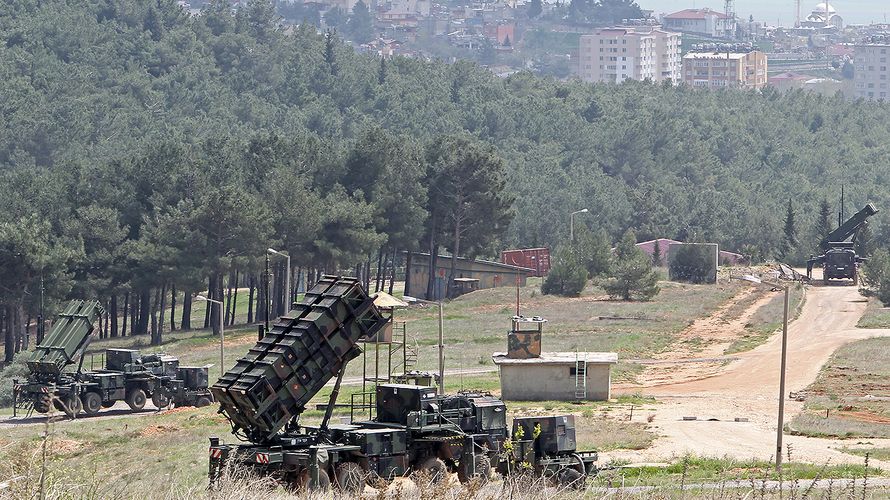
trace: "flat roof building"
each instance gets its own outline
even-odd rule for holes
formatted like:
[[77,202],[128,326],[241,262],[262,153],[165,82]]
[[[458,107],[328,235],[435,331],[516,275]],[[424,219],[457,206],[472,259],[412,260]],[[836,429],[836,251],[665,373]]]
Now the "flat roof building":
[[735,36],[736,25],[734,19],[726,14],[706,8],[700,9],[687,9],[666,15],[662,19],[662,24],[665,28],[682,32],[707,35],[713,37],[730,38]]
[[683,58],[683,81],[687,84],[697,88],[732,88],[761,89],[768,84],[766,53],[753,50],[748,52],[698,52],[686,54]]
[[854,97],[875,100],[881,99],[886,100],[890,97],[890,75],[888,59],[890,55],[890,35],[869,37],[854,46]]
[[600,29],[592,34],[580,36],[579,59],[579,75],[583,81],[596,82],[620,83],[626,80],[643,80],[680,82],[681,59],[680,55],[681,35],[655,27],[634,26]]

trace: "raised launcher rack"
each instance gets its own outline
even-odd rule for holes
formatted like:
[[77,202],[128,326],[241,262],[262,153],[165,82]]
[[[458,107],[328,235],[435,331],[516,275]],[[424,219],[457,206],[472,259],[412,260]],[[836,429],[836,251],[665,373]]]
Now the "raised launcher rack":
[[89,343],[90,336],[94,329],[94,323],[104,311],[99,302],[93,301],[72,300],[60,314],[43,340],[36,348],[27,363],[30,372],[39,377],[59,377],[64,369],[81,358]]
[[302,413],[310,399],[318,393],[330,379],[339,373],[348,361],[358,356],[361,351],[355,344],[362,338],[371,337],[389,321],[381,315],[356,278],[324,276],[305,295],[302,301],[295,304],[290,316],[281,318],[259,342],[211,387],[212,393],[221,406],[221,412],[233,423],[233,432],[243,431],[253,443],[269,442],[295,417]]

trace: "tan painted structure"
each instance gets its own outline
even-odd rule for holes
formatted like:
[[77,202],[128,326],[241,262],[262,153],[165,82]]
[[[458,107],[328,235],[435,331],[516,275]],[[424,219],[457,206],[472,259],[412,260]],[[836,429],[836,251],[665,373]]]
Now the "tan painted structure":
[[[508,358],[505,353],[495,353],[492,357],[495,364],[500,367],[501,397],[506,400],[535,401],[553,400],[560,401],[575,401],[576,379],[575,374],[576,352],[544,352],[539,358],[515,359]],[[588,352],[579,352],[577,358],[586,359],[587,400],[593,401],[608,400],[611,395],[611,383],[610,374],[611,366],[617,363],[618,359],[617,353]]]
[[[515,286],[518,277],[520,286],[526,286],[527,276],[534,275],[535,270],[500,263],[481,260],[471,260],[458,256],[455,272],[455,278],[466,278],[479,280],[474,285],[474,289],[484,289],[505,286]],[[437,300],[445,296],[446,278],[450,275],[451,265],[451,257],[440,255],[437,260],[433,297],[427,297],[426,293],[429,271],[429,254],[423,253],[414,253],[410,265],[406,270],[406,278],[407,284],[406,295],[429,300]]]

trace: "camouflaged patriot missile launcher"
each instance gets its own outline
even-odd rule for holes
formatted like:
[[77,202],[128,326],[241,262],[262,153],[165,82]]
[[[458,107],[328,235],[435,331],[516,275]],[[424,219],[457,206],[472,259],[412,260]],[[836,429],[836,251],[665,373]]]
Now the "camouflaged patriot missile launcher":
[[357,279],[325,276],[308,291],[302,300],[294,305],[289,316],[282,317],[258,343],[210,388],[221,407],[221,411],[232,423],[235,433],[242,433],[251,441],[257,443],[273,441],[286,425],[301,414],[309,400],[319,392],[330,379],[341,373],[346,363],[361,353],[356,344],[360,338],[373,335],[387,323],[362,288]]
[[49,413],[53,407],[73,417],[83,412],[88,415],[95,415],[103,408],[109,408],[119,401],[125,401],[133,411],[142,411],[149,397],[159,409],[174,403],[178,406],[210,404],[212,399],[205,380],[202,388],[197,381],[183,381],[178,359],[161,353],[142,355],[137,350],[121,349],[107,349],[104,353],[105,363],[96,370],[83,371],[84,356],[96,321],[103,312],[98,302],[74,300],[58,316],[51,329],[27,362],[30,373],[25,381],[14,380],[14,410],[36,411],[40,413]]
[[[372,336],[387,324],[355,278],[324,277],[259,343],[211,388],[221,405],[220,411],[230,419],[235,434],[249,442],[237,445],[226,444],[216,437],[210,437],[209,477],[211,488],[221,487],[232,470],[270,477],[291,489],[336,487],[352,493],[362,492],[368,480],[388,479],[417,471],[427,471],[434,480],[456,472],[461,482],[476,478],[487,479],[495,467],[508,473],[525,470],[504,445],[509,439],[505,403],[489,394],[467,392],[439,397],[436,388],[404,384],[378,384],[373,399],[376,418],[329,426],[346,363],[360,353],[356,345],[359,339]],[[564,443],[558,452],[536,454],[532,446],[520,445],[530,450],[528,457],[539,470],[555,478],[579,483],[574,441],[558,440],[559,426],[540,431],[541,438]],[[336,375],[336,379],[320,426],[301,426],[298,418],[311,398]],[[591,455],[579,463],[586,476]]]

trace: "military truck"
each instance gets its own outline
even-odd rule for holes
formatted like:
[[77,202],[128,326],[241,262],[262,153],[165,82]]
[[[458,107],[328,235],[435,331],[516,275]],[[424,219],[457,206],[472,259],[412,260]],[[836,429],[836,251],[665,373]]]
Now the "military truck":
[[870,203],[832,231],[820,242],[820,247],[824,253],[819,256],[812,256],[807,262],[807,278],[812,280],[812,269],[817,266],[823,267],[823,283],[828,284],[830,280],[841,279],[851,280],[854,286],[858,284],[858,269],[860,264],[866,260],[864,257],[857,255],[854,248],[857,234],[867,223],[867,219],[879,211]]
[[213,400],[207,384],[207,367],[180,367],[178,358],[162,354],[141,355],[138,350],[120,349],[105,349],[105,369],[83,371],[84,355],[89,344],[94,324],[103,311],[98,302],[74,300],[62,311],[41,344],[37,346],[27,364],[30,373],[25,381],[14,380],[14,409],[47,413],[54,407],[72,417],[82,412],[93,416],[103,408],[109,408],[119,401],[125,401],[133,411],[142,411],[149,397],[158,408],[174,405],[209,405]]
[[[476,477],[487,478],[493,468],[508,473],[530,469],[573,486],[595,471],[596,452],[576,453],[572,416],[538,418],[523,440],[514,429],[517,447],[509,440],[505,403],[489,394],[466,392],[441,397],[433,387],[404,384],[379,384],[374,394],[374,415],[369,420],[330,424],[346,364],[361,353],[356,346],[359,339],[371,337],[387,323],[355,278],[325,276],[230,370],[210,388],[220,405],[220,412],[230,420],[234,432],[246,444],[226,444],[217,437],[210,437],[209,480],[215,488],[228,469],[243,468],[262,476],[270,476],[293,490],[307,487],[328,488],[332,483],[343,491],[360,492],[368,479],[397,477],[415,471],[427,471],[434,480],[454,471],[463,482]],[[308,401],[336,376],[323,419],[318,426],[301,425],[299,418]]]

